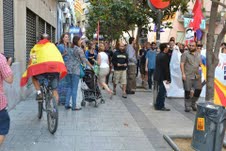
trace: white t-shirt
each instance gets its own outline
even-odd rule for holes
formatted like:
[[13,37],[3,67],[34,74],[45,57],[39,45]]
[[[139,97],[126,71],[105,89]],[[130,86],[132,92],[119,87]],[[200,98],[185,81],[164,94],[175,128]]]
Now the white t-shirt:
[[108,68],[109,67],[108,60],[109,62],[108,57],[108,56],[105,52],[101,52],[97,54],[100,55],[101,61],[100,68]]

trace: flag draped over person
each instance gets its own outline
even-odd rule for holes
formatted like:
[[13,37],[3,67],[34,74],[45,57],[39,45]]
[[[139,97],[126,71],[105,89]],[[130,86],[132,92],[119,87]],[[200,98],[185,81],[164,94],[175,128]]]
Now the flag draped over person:
[[30,58],[27,70],[26,70],[22,76],[20,83],[20,86],[25,86],[27,83],[29,78],[33,76],[45,73],[56,73],[54,72],[60,73],[60,77],[61,79],[66,76],[67,72],[67,70],[66,68],[61,54],[55,45],[47,40],[48,39],[43,39],[45,40],[40,40],[31,50],[30,54]]

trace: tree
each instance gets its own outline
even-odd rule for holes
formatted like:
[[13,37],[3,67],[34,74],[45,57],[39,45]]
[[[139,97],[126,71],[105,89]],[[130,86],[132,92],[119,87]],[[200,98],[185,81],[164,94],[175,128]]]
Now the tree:
[[218,10],[219,5],[224,6],[222,7],[226,8],[226,5],[220,2],[220,0],[211,0],[212,2],[210,16],[210,21],[209,30],[207,36],[207,50],[206,54],[207,58],[207,78],[206,97],[206,101],[213,101],[214,95],[214,85],[215,69],[219,62],[218,55],[219,57],[219,51],[221,42],[224,37],[224,36],[226,33],[226,26],[225,21],[222,29],[219,35],[218,35],[216,43],[214,43],[215,23],[217,18]]
[[[123,35],[123,32],[127,32],[136,28],[134,27],[138,27],[138,35],[143,27],[149,29],[149,27],[150,21],[149,23],[150,18],[152,18],[154,23],[156,23],[157,18],[157,14],[148,7],[147,2],[146,0],[92,0],[91,3],[91,7],[89,8],[89,12],[88,19],[89,27],[87,30],[89,34],[88,37],[90,37],[95,33],[95,29],[97,24],[97,21],[100,20],[101,22],[101,31],[100,29],[101,34],[105,36],[107,38],[112,40],[117,39],[122,35]],[[162,12],[164,18],[170,17],[172,15],[177,11],[180,10],[183,12],[187,12],[187,4],[190,0],[171,0],[171,6],[166,9]],[[166,28],[171,26],[171,24],[167,24],[163,27],[167,27]]]

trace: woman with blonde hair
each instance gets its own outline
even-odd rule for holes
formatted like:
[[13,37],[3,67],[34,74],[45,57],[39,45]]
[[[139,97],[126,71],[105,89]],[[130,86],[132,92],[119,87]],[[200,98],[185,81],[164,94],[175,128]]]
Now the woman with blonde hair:
[[108,74],[110,70],[109,65],[109,59],[108,55],[103,51],[105,51],[105,47],[103,43],[100,43],[99,46],[99,52],[97,58],[97,63],[99,66],[99,72],[98,77],[99,83],[101,87],[105,87],[104,88],[111,96],[112,97],[113,92],[108,86],[106,83],[106,77]]

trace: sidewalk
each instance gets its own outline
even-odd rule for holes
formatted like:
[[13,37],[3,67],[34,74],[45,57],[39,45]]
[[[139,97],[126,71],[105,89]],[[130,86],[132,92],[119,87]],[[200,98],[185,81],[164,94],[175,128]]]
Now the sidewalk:
[[[138,90],[135,95],[128,95],[128,99],[123,99],[121,96],[121,92],[118,88],[117,94],[112,100],[106,99],[106,104],[100,104],[98,108],[94,108],[92,105],[88,105],[80,111],[65,110],[63,106],[59,106],[59,123],[57,132],[53,136],[47,131],[46,115],[44,112],[44,119],[39,120],[37,117],[37,102],[34,100],[35,96],[31,96],[24,101],[20,102],[14,109],[10,111],[11,123],[10,132],[5,142],[0,149],[0,151],[41,151],[45,150],[52,151],[173,151],[164,140],[162,136],[164,134],[171,136],[192,136],[194,113],[184,113],[183,99],[174,99],[166,101],[166,106],[172,109],[170,112],[155,111],[151,105],[152,101],[152,93],[144,90]],[[106,93],[102,94],[107,98]]]

